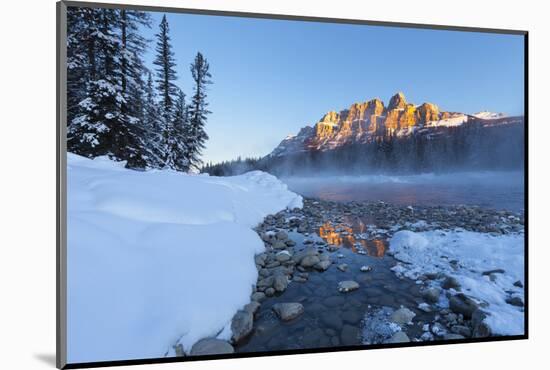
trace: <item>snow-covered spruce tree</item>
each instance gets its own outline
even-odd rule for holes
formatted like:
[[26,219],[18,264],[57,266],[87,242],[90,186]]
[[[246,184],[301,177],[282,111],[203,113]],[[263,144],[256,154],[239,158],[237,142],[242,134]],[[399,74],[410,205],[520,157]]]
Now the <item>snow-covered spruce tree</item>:
[[161,122],[155,89],[153,83],[152,74],[148,71],[144,94],[143,117],[143,126],[145,130],[144,134],[149,157],[147,161],[148,167],[155,168],[162,168],[164,163],[162,145],[163,147],[163,135]]
[[210,79],[211,75],[209,71],[209,63],[199,51],[196,56],[194,62],[191,64],[190,68],[194,82],[194,93],[189,108],[189,125],[186,136],[187,157],[189,161],[189,165],[190,169],[199,169],[202,163],[200,158],[202,151],[205,147],[204,142],[209,139],[205,130],[205,126],[207,119],[207,115],[211,113],[207,108],[208,106],[206,90],[206,85],[213,83]]
[[143,119],[144,109],[145,82],[142,77],[148,72],[143,62],[143,55],[147,48],[147,41],[139,32],[140,27],[150,27],[151,21],[149,14],[141,11],[134,11],[122,9],[120,10],[121,64],[121,82],[122,92],[127,103],[122,106],[128,113],[128,114],[141,120]]
[[153,63],[156,67],[156,79],[159,102],[158,112],[160,116],[159,122],[163,137],[163,144],[161,148],[160,156],[164,162],[164,166],[168,166],[167,161],[170,155],[169,151],[171,147],[168,141],[171,136],[172,127],[174,122],[175,107],[175,103],[177,99],[178,89],[174,82],[178,79],[174,67],[176,65],[169,34],[169,27],[165,14],[159,26],[159,31],[157,35],[156,56]]
[[100,23],[100,9],[81,7],[69,7],[67,11],[67,124],[69,125],[76,116],[81,110],[79,103],[87,97],[87,92],[86,87],[88,82],[95,79],[97,68],[96,44]]
[[165,166],[172,169],[185,172],[189,171],[189,161],[187,157],[186,139],[189,126],[187,120],[187,108],[185,102],[185,95],[183,91],[179,90],[177,99],[175,103],[174,115],[174,119],[165,132],[167,133],[166,140],[167,148]]
[[94,74],[86,85],[86,98],[79,103],[79,112],[69,124],[67,142],[69,151],[89,157],[107,155],[116,160],[126,160],[129,168],[144,168],[146,165],[144,152],[145,144],[138,119],[127,114],[123,107],[127,102],[122,91],[122,85],[121,81],[122,71],[120,54],[121,50],[121,42],[118,31],[119,19],[119,11],[112,9],[100,9],[97,20],[97,30],[89,36],[94,39],[95,50],[94,61]]

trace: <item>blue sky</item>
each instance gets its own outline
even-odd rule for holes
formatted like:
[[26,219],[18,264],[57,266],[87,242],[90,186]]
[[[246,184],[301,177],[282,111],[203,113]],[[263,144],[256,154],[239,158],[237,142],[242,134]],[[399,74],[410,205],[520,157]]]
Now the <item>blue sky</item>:
[[[210,86],[209,97],[211,114],[206,128],[210,138],[202,159],[215,162],[242,157],[266,155],[288,134],[295,134],[302,126],[314,124],[327,111],[345,109],[353,103],[380,97],[386,104],[396,91],[403,91],[407,100],[413,103],[433,102],[443,110],[471,113],[486,110],[515,114],[523,114],[523,36],[368,26],[180,14],[167,14],[179,78],[178,84],[189,96],[193,92],[189,66],[197,51],[201,51],[210,62],[214,84]],[[163,13],[153,13],[153,27],[145,33],[153,42],[146,58],[149,64],[153,60],[154,37]]]

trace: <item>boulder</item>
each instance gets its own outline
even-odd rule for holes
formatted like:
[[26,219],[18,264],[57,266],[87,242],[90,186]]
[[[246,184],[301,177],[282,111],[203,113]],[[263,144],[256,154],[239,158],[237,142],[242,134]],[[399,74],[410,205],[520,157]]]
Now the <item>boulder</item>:
[[314,255],[307,255],[300,261],[300,265],[303,267],[312,267],[320,262],[320,260],[318,256]]
[[470,319],[474,311],[478,310],[478,305],[470,298],[463,294],[458,294],[449,298],[449,305],[451,310],[457,314],[462,314],[466,319]]
[[472,317],[472,337],[479,338],[488,337],[492,335],[492,330],[484,320],[488,316],[485,312],[480,309],[478,309],[473,312]]
[[348,265],[344,263],[337,265],[337,269],[343,272],[347,271],[348,267]]
[[234,316],[231,323],[231,328],[232,334],[231,341],[234,343],[238,343],[245,338],[252,332],[253,326],[253,315],[249,312],[243,310],[239,310]]
[[325,271],[330,267],[331,263],[331,261],[329,260],[321,260],[320,262],[314,265],[314,268],[317,270],[321,271]]
[[397,331],[399,332],[394,333],[391,338],[386,341],[385,343],[403,343],[410,342],[410,340],[406,333],[402,331]]
[[288,278],[284,275],[277,275],[275,276],[274,277],[273,288],[278,292],[282,292],[287,289],[288,283]]
[[206,338],[199,341],[192,346],[190,353],[191,356],[211,355],[218,354],[227,354],[234,353],[234,348],[226,341],[214,338]]
[[398,324],[407,324],[412,321],[412,319],[417,315],[412,311],[407,308],[403,307],[393,312],[390,318],[391,321]]
[[442,284],[442,287],[445,289],[452,289],[459,290],[461,286],[460,283],[453,277],[449,276],[445,278]]
[[424,290],[421,292],[422,296],[427,302],[432,303],[437,303],[439,300],[440,295],[441,291],[439,288],[431,287],[433,288],[428,288]]
[[359,288],[359,284],[356,282],[352,280],[347,280],[349,281],[343,281],[339,282],[338,286],[338,290],[341,292],[348,292],[353,291]]
[[244,306],[244,310],[252,314],[253,316],[257,312],[261,305],[260,303],[256,301],[253,301]]
[[279,318],[284,321],[289,321],[298,317],[304,312],[304,308],[302,304],[298,303],[276,303],[272,308]]

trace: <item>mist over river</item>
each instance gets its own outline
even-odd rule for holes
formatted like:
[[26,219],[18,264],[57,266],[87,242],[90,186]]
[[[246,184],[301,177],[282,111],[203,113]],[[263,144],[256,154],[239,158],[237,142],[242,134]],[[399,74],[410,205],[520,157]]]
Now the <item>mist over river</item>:
[[398,205],[420,205],[424,206],[453,205],[475,205],[493,209],[519,211],[524,209],[524,173],[520,171],[494,172],[485,171],[483,172],[468,172],[441,174],[399,175],[377,175],[343,176],[320,175],[313,177],[286,177],[282,179],[290,189],[304,196],[334,201],[382,201]]

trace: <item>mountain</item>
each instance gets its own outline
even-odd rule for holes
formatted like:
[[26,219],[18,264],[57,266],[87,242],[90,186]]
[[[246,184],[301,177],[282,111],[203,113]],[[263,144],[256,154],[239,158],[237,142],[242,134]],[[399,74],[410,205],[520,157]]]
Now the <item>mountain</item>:
[[483,126],[493,126],[523,123],[523,117],[507,117],[501,113],[481,112],[470,115],[465,113],[441,111],[438,106],[432,103],[425,103],[418,105],[407,102],[403,93],[399,92],[392,96],[387,106],[378,98],[361,103],[354,103],[349,108],[339,112],[331,111],[327,113],[314,125],[302,128],[297,135],[291,135],[285,138],[267,157],[278,157],[292,154],[315,151],[328,151],[351,145],[372,143],[378,139],[389,136],[404,137],[416,134],[434,137],[445,133],[445,128],[457,127],[467,124],[477,124]]

